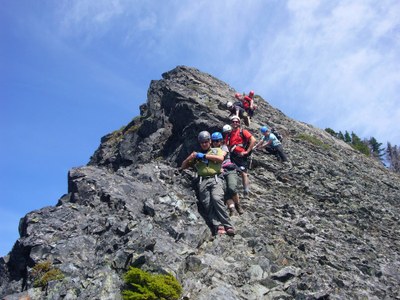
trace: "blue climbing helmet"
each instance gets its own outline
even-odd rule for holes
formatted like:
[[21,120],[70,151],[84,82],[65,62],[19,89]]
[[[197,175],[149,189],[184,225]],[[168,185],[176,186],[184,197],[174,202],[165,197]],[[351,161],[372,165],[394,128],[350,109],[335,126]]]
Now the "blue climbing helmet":
[[211,139],[212,141],[216,141],[224,139],[223,138],[222,134],[219,132],[214,132],[213,134],[212,132]]
[[269,130],[267,126],[262,126],[260,129],[261,133],[263,133],[263,134]]

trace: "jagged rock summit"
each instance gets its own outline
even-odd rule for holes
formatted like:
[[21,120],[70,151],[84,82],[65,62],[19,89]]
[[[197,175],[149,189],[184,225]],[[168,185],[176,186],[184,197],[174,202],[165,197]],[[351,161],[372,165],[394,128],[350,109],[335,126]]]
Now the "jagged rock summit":
[[[285,166],[264,152],[255,152],[250,176],[252,196],[242,201],[246,214],[232,218],[238,233],[233,237],[223,236],[213,237],[200,213],[192,183],[193,175],[191,171],[178,172],[177,166],[196,146],[197,133],[202,130],[217,131],[227,122],[226,101],[231,100],[235,90],[223,82],[194,68],[180,66],[162,75],[163,79],[150,82],[147,102],[140,107],[140,115],[123,128],[105,136],[87,166],[71,169],[68,178],[68,193],[61,197],[56,205],[28,213],[20,222],[20,236],[9,255],[0,259],[0,298],[6,299],[119,299],[123,284],[122,275],[131,265],[153,272],[170,272],[182,283],[184,299],[399,299],[400,267],[400,224],[399,219],[400,177],[386,169],[378,162],[361,154],[318,128],[290,119],[259,96],[256,100],[258,108],[249,129],[259,138],[258,127],[267,123],[276,127],[284,134],[284,147],[291,163]],[[34,265],[48,260],[64,274],[63,280],[50,281],[46,290],[33,287],[30,271]]]

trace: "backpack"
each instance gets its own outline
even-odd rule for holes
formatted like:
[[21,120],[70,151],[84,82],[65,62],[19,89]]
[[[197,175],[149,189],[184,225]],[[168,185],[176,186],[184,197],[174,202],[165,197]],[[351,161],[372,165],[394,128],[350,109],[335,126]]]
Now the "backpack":
[[276,128],[271,128],[271,133],[273,133],[277,138],[281,143],[283,140],[283,136],[278,132]]

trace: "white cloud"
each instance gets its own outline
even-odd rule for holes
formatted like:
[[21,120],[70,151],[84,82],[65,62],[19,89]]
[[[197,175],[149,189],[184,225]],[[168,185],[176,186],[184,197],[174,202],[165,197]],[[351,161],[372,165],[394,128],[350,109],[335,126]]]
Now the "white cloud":
[[399,38],[400,20],[395,18],[393,11],[399,12],[400,3],[393,1],[385,1],[383,7],[380,3],[361,1],[343,1],[332,3],[317,1],[288,1],[288,9],[292,16],[286,27],[272,41],[265,37],[262,45],[255,56],[261,57],[261,64],[253,80],[253,85],[260,89],[260,92],[268,97],[271,92],[282,97],[275,102],[285,112],[298,117],[302,111],[303,121],[321,126],[329,124],[337,125],[336,130],[352,130],[371,135],[376,134],[377,127],[382,140],[391,139],[395,143],[399,143],[400,137],[396,128],[399,112],[398,104],[400,91],[400,84]]
[[[245,4],[240,1],[198,1],[192,2],[170,1],[163,2],[153,1],[144,2],[119,0],[109,1],[104,0],[94,1],[80,1],[64,2],[59,12],[61,16],[60,27],[64,36],[82,38],[84,43],[116,35],[115,41],[131,51],[136,60],[146,62],[151,67],[158,65],[191,64],[235,85],[238,90],[252,88],[290,115],[323,127],[324,121],[339,126],[338,131],[348,124],[354,124],[354,130],[368,129],[373,120],[369,119],[377,102],[383,111],[373,118],[381,124],[397,113],[396,103],[399,95],[400,41],[400,1],[386,0],[380,2],[359,0],[330,2],[317,0],[293,0],[276,4],[256,0]],[[365,119],[355,122],[352,111],[361,107],[365,110]],[[387,134],[383,138],[400,139],[398,134]]]
[[137,25],[137,29],[142,31],[149,30],[154,30],[157,24],[157,18],[155,13],[151,13],[148,15],[143,17],[143,19],[139,19],[139,21]]
[[61,33],[68,37],[69,36],[82,36],[90,40],[92,38],[105,33],[110,29],[109,25],[112,20],[122,15],[124,11],[120,0],[98,0],[94,1],[90,0],[77,0],[73,1],[64,1],[59,3],[60,5],[57,14],[59,22]]

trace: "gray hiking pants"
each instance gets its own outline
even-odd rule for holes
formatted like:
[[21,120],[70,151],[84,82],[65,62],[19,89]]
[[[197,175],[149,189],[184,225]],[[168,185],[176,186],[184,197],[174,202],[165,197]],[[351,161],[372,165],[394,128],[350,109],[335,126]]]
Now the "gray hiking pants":
[[207,216],[209,220],[212,224],[214,226],[222,225],[228,227],[233,227],[231,223],[224,204],[224,199],[223,180],[215,175],[211,177],[203,177],[199,183],[199,200],[203,206],[206,212]]
[[267,147],[266,150],[268,152],[275,155],[277,158],[277,159],[282,161],[283,162],[287,161],[287,158],[285,153],[284,152],[282,145],[278,145],[274,147]]
[[224,171],[225,187],[225,201],[231,199],[232,199],[232,197],[238,193],[237,189],[238,183],[238,178],[237,171],[235,170],[230,170],[228,171]]

